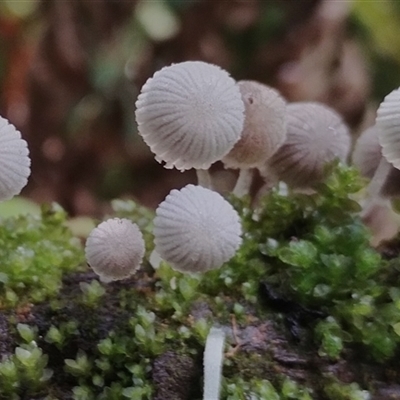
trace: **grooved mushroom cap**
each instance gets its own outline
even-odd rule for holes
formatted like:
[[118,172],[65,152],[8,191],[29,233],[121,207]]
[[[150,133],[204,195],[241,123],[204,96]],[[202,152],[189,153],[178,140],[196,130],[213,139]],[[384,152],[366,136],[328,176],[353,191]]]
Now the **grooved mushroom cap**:
[[9,123],[7,119],[0,117],[0,201],[8,200],[19,193],[27,183],[30,172],[30,162],[28,146],[25,140],[21,138],[21,134],[13,125]]
[[87,261],[95,273],[105,280],[108,281],[124,279],[130,276],[139,268],[145,252],[145,246],[142,234],[137,225],[127,219],[113,218],[100,223],[90,234],[86,241],[85,252]]
[[269,168],[282,180],[292,187],[299,188],[308,188],[324,178],[325,165],[336,159],[346,161],[350,148],[350,138],[349,131],[342,119],[335,111],[322,104],[309,102],[290,103],[287,107],[287,137],[285,142],[272,157],[269,163]]
[[136,103],[136,118],[140,134],[159,162],[165,161],[165,168],[175,168],[182,170],[193,168],[202,169],[208,169],[215,161],[219,160],[228,153],[239,139],[243,128],[244,118],[244,105],[237,85],[227,72],[214,65],[198,61],[189,61],[165,67],[157,72],[144,85]]
[[360,171],[362,175],[368,178],[372,178],[375,172],[378,167],[382,155],[381,151],[381,147],[379,143],[378,134],[379,128],[375,125],[363,131],[356,143],[354,151],[352,157],[353,163]]
[[276,90],[258,82],[250,81],[239,81],[238,83],[245,107],[245,121],[243,131],[240,140],[236,143],[234,147],[222,160],[227,168],[252,168],[263,165],[278,149],[283,143],[286,137],[286,102]]
[[237,213],[230,204],[218,193],[200,186],[188,185],[180,190],[172,190],[163,202],[157,208],[154,223],[155,249],[157,253],[175,269],[182,272],[203,272],[220,267],[225,262],[232,258],[241,244],[241,224]]
[[382,147],[382,154],[390,164],[392,164],[395,168],[400,169],[400,87],[399,89],[394,90],[383,99],[385,100],[381,103],[377,112],[376,125],[380,130],[379,136],[379,141]]

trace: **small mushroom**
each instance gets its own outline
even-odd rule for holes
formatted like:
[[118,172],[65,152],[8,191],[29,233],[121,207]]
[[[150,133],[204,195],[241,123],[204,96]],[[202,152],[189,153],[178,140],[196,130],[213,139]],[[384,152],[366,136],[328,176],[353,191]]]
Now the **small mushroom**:
[[[363,210],[361,216],[364,222],[372,228],[378,223],[373,219],[383,214],[383,209],[388,215],[391,210],[388,198],[400,195],[400,188],[398,183],[400,164],[400,117],[399,113],[400,107],[400,87],[385,97],[383,101],[378,108],[376,122],[378,140],[381,146],[382,154],[379,164],[367,189],[367,198],[363,206]],[[378,208],[380,212],[375,212]]]
[[378,137],[378,129],[376,125],[374,125],[363,132],[358,139],[356,143],[354,151],[352,157],[353,164],[357,167],[363,176],[371,179],[378,167],[382,156],[381,148]]
[[387,161],[396,168],[400,170],[400,112],[399,114],[400,106],[400,87],[399,89],[394,90],[383,99],[385,100],[381,103],[377,112],[376,124],[380,130],[378,137],[382,148],[382,154]]
[[283,143],[286,137],[286,102],[276,90],[265,85],[254,81],[239,81],[238,84],[245,107],[245,119],[243,131],[240,140],[235,144],[233,148],[222,160],[226,168],[236,168],[240,169],[239,179],[233,193],[239,196],[248,193],[252,178],[252,168],[259,167],[263,165],[278,149]]
[[176,270],[183,272],[203,272],[220,267],[224,263],[233,257],[241,244],[241,224],[237,213],[230,204],[219,194],[203,187],[189,184],[180,190],[173,190],[159,206],[156,211],[156,216],[154,220],[155,251]]
[[106,282],[124,279],[136,272],[142,261],[145,251],[145,246],[143,237],[137,225],[127,219],[113,218],[100,223],[90,234],[87,239],[85,249],[86,258],[88,263],[96,274],[100,276],[101,280]]
[[346,161],[350,148],[350,140],[349,129],[338,114],[333,110],[323,104],[311,102],[300,102],[287,105],[287,137],[284,143],[272,157],[261,172],[265,177],[272,173],[278,179],[283,181],[293,188],[309,188],[324,179],[326,172],[326,164],[338,159],[342,161]]
[[[353,163],[360,171],[363,176],[372,179],[377,170],[382,158],[382,149],[379,140],[379,128],[375,125],[366,130],[359,138],[356,143],[355,149],[352,157]],[[386,198],[396,197],[400,195],[400,170],[391,165],[383,183],[380,189],[379,194]]]
[[397,190],[394,188],[398,174],[393,168],[400,169],[400,117],[399,113],[400,107],[400,88],[392,91],[389,95],[388,94],[378,108],[376,122],[377,136],[381,146],[382,154],[379,164],[368,187],[368,202],[372,202],[377,199],[385,193],[392,193]]
[[[214,65],[199,61],[187,61],[162,68],[149,79],[142,88],[136,103],[136,117],[139,133],[155,155],[157,161],[164,162],[166,168],[176,168],[182,171],[193,168],[200,170],[207,170],[212,164],[226,155],[240,138],[244,122],[244,106],[239,89],[235,82],[226,71]],[[200,178],[205,174],[198,173]]]
[[21,138],[21,134],[13,125],[9,123],[7,119],[0,117],[0,201],[8,200],[19,193],[27,183],[30,172],[30,162],[28,146],[25,140]]

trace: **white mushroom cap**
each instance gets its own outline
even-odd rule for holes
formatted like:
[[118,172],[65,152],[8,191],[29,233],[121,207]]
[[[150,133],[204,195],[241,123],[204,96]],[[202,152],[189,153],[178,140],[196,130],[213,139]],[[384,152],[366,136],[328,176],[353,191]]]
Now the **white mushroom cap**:
[[0,117],[0,201],[5,201],[20,193],[22,189],[27,183],[30,172],[30,162],[28,146],[25,140],[21,138],[21,134],[13,125],[9,123],[7,119]]
[[335,111],[320,103],[303,102],[288,104],[287,109],[287,137],[285,142],[271,158],[268,167],[282,180],[292,187],[297,188],[307,188],[323,179],[326,164],[336,159],[345,161],[349,153],[351,141],[348,128],[339,115]]
[[180,190],[172,190],[163,202],[157,208],[154,223],[155,249],[163,259],[170,263],[173,268],[182,272],[203,272],[220,267],[225,262],[232,258],[241,244],[241,224],[237,213],[230,204],[218,193],[200,186],[188,185]]
[[381,104],[377,112],[376,124],[379,129],[379,141],[382,147],[382,154],[390,164],[392,164],[395,168],[400,169],[400,87],[387,95]]
[[353,164],[359,169],[362,175],[368,178],[372,178],[379,165],[382,156],[381,147],[379,143],[378,135],[379,129],[376,125],[374,125],[363,132],[358,139],[356,143],[354,151],[352,157]]
[[266,162],[278,149],[283,143],[286,137],[286,102],[281,96],[278,91],[263,84],[253,81],[239,81],[238,83],[245,106],[245,121],[243,131],[240,140],[236,143],[234,147],[222,160],[227,168],[252,168],[260,166]]
[[126,219],[113,218],[99,224],[90,234],[86,241],[85,252],[87,261],[96,274],[97,274],[106,281],[125,279],[131,275],[139,268],[145,252],[145,245],[142,234],[137,225]]
[[244,118],[244,106],[239,89],[235,82],[226,71],[214,65],[198,61],[189,61],[165,67],[157,72],[144,85],[136,103],[136,116],[139,132],[159,162],[164,161],[166,168],[175,168],[182,170],[193,168],[200,169],[208,169],[215,161],[219,160],[228,153],[239,139],[243,128]]

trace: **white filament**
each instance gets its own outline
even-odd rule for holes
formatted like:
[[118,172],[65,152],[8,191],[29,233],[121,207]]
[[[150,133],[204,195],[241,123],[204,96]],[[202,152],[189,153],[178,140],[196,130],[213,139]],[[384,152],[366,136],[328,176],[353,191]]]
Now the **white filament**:
[[204,355],[204,385],[203,400],[219,400],[222,374],[223,358],[223,352],[225,339],[225,335],[222,329],[213,327],[212,326],[207,337]]

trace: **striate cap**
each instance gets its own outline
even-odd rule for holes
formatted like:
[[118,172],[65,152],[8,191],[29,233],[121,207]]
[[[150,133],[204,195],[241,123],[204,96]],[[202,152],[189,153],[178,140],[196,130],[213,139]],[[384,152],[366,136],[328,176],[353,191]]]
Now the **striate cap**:
[[278,149],[283,143],[286,137],[286,102],[281,96],[278,91],[263,84],[253,81],[239,81],[238,84],[245,107],[245,119],[243,131],[240,140],[236,143],[234,147],[222,160],[227,168],[254,168],[263,165]]
[[382,154],[390,164],[392,164],[395,168],[400,169],[400,87],[386,96],[380,105],[377,112],[376,125],[379,129],[379,136],[378,134],[379,141],[382,147]]
[[30,166],[31,162],[29,156],[29,152],[27,142],[21,138],[21,134],[13,125],[9,123],[7,119],[0,117],[0,201],[8,200],[19,193],[27,183],[30,172]]
[[113,218],[100,223],[90,234],[86,241],[85,252],[87,261],[96,274],[97,274],[105,281],[121,280],[127,278],[135,272],[139,267],[142,261],[145,251],[145,246],[142,234],[137,225],[127,219]]
[[228,153],[239,139],[243,128],[244,118],[244,106],[239,89],[235,82],[226,71],[217,66],[199,61],[188,61],[165,67],[156,73],[143,86],[136,102],[136,118],[140,134],[159,162],[165,162],[165,167],[185,170],[193,168],[200,169],[208,169],[214,162],[219,160]]
[[287,137],[284,143],[273,156],[267,166],[276,174],[278,178],[294,188],[307,188],[322,180],[325,174],[325,165],[337,159],[345,162],[350,149],[350,137],[348,128],[339,115],[333,110],[323,104],[311,102],[300,102],[287,105]]
[[157,253],[175,269],[182,272],[203,272],[218,268],[234,256],[242,241],[241,236],[242,231],[239,216],[230,204],[218,193],[200,186],[195,186],[190,184],[179,190],[172,190],[163,202],[157,208],[154,223],[155,249]]

